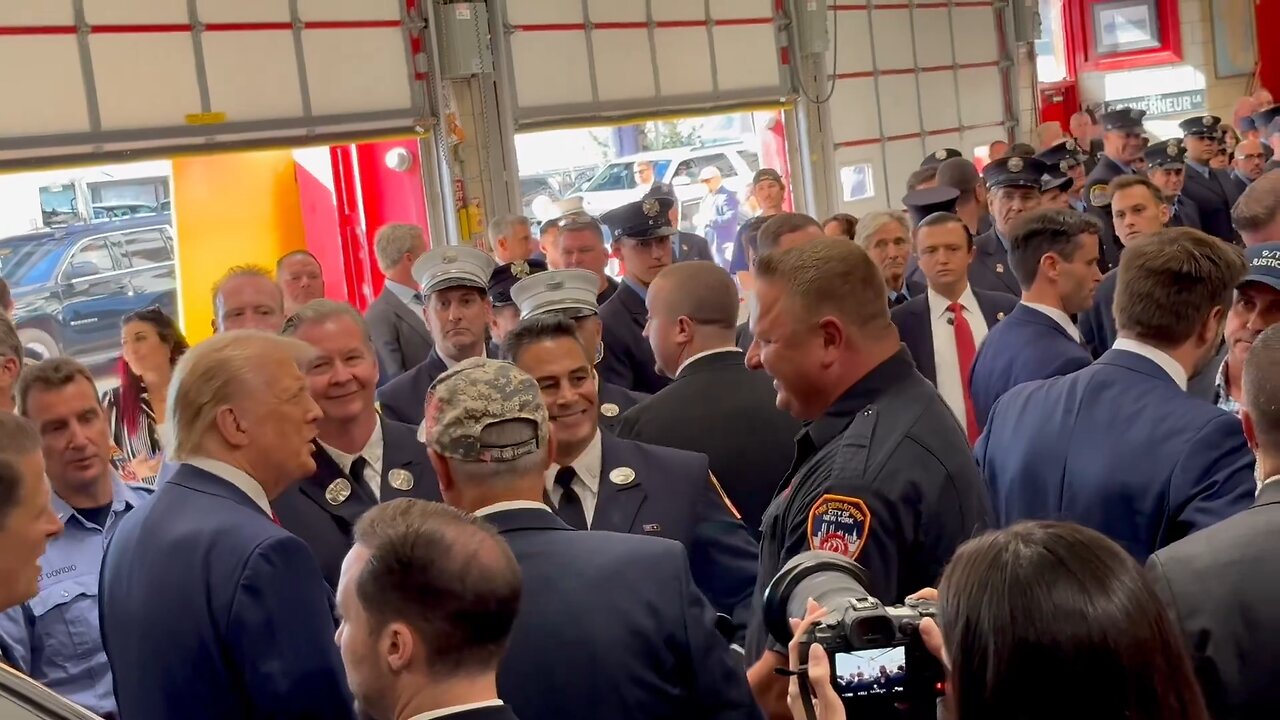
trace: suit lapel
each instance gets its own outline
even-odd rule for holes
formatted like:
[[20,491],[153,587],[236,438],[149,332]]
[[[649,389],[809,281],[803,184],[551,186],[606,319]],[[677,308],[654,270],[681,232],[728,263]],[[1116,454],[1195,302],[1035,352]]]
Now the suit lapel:
[[416,315],[408,305],[388,290],[383,290],[384,295],[388,295],[386,301],[391,307],[395,315],[414,332],[431,342],[431,337],[422,317]]
[[[415,434],[407,434],[401,431],[408,430],[395,422],[382,420],[383,452],[382,472],[380,488],[380,498],[384,502],[399,498],[418,498],[435,496],[428,488],[418,487],[418,484],[434,479],[434,473],[430,468],[421,445],[417,443]],[[408,472],[413,479],[413,483],[408,489],[399,489],[390,483],[388,479],[392,470],[402,470]]]
[[922,301],[911,305],[909,309],[911,321],[907,323],[908,331],[911,336],[910,344],[920,349],[921,357],[915,358],[917,368],[921,374],[932,383],[936,385],[937,374],[936,369],[935,348],[932,335],[932,318],[927,298]]
[[[607,433],[602,433],[601,473],[598,498],[591,526],[591,530],[602,530],[626,533],[635,532],[634,523],[639,510],[646,497],[641,470],[635,467],[634,456],[627,442],[616,438]],[[621,485],[610,480],[612,473],[620,468],[629,468],[635,476],[629,483]]]
[[[318,443],[314,443],[313,456],[317,470],[310,476],[299,483],[300,491],[329,514],[340,517],[350,525],[354,525],[362,514],[375,504],[370,491],[363,480],[353,481],[324,449]],[[329,500],[327,494],[328,488],[339,480],[345,480],[349,488],[349,496],[335,504]]]

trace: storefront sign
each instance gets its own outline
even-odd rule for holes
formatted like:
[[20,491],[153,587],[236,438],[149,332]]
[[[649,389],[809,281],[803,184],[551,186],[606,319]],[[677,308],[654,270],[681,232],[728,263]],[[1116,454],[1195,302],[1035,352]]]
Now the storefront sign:
[[1206,110],[1205,90],[1193,90],[1140,97],[1105,101],[1105,110],[1108,111],[1119,108],[1135,108],[1145,110],[1148,118],[1180,115]]

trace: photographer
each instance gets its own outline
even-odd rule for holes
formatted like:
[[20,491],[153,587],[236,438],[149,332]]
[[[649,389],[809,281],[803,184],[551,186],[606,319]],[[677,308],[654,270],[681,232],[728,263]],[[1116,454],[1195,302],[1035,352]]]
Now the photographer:
[[[924,618],[919,630],[924,646],[946,666],[946,712],[953,720],[1009,720],[1033,716],[1041,720],[1092,718],[1125,718],[1129,720],[1207,720],[1208,715],[1181,641],[1138,565],[1120,547],[1096,532],[1074,524],[1032,521],[965,542],[946,569],[938,591],[926,590],[915,597],[939,601],[939,624]],[[827,653],[815,643],[808,649],[808,669],[817,719],[843,720],[846,712],[832,687]],[[792,622],[798,638],[827,613],[810,600],[804,619]],[[798,678],[793,676],[788,700],[796,720],[807,718],[801,702]],[[793,639],[790,648],[790,670],[799,669],[802,642]],[[1088,690],[1081,693],[1080,680],[1088,677]]]

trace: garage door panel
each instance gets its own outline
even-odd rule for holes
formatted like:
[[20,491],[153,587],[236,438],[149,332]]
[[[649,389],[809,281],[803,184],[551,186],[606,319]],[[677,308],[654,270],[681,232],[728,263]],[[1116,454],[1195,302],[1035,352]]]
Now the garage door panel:
[[82,85],[81,69],[74,37],[54,36],[16,37],[0,43],[0,68],[19,68],[28,65],[32,58],[41,58],[40,72],[0,72],[0,95],[6,106],[23,109],[21,113],[0,112],[0,137],[12,137],[48,133],[86,132],[89,128],[89,117]]
[[[302,33],[313,111],[319,115],[390,110],[408,106],[412,100],[408,78],[402,74],[405,52],[398,30],[364,29],[340,32],[325,30],[307,30]],[[396,69],[401,69],[401,82],[390,82],[368,83],[369,76],[380,76],[394,81]]]
[[705,41],[706,33],[704,28],[657,29],[654,33],[660,84],[664,95],[674,96],[710,93],[714,90],[711,69],[709,47]]
[[952,70],[921,73],[919,77],[921,110],[924,119],[925,131],[956,128],[961,125],[957,109],[956,76]]
[[[773,15],[774,5],[772,0],[710,0],[711,17],[718,19],[743,19],[769,17]],[[623,0],[630,3],[635,0]]]
[[198,0],[197,5],[198,16],[202,22],[209,23],[261,22],[290,22],[289,0]]
[[590,80],[585,34],[568,31],[551,32],[526,32],[514,34],[511,40],[513,53],[525,58],[539,58],[540,62],[513,62],[518,105],[522,107],[552,106],[563,103],[590,102]]
[[878,93],[881,105],[887,111],[883,119],[885,133],[890,136],[920,132],[920,105],[915,74],[905,74],[903,75],[884,75],[879,78]]
[[506,0],[507,21],[515,25],[538,24],[556,24],[583,23],[581,0]]
[[833,122],[833,135],[836,143],[848,143],[881,136],[877,112],[879,106],[873,78],[865,78],[838,79],[831,101],[831,111],[833,118],[838,118],[838,122]]
[[74,20],[74,9],[70,2],[61,3],[49,2],[13,2],[9,3],[0,3],[0,25],[33,27],[38,26],[55,26],[71,24]]
[[631,99],[653,99],[656,94],[652,70],[653,60],[649,42],[649,36],[647,30],[609,30],[600,32],[595,39],[594,52],[599,100],[604,101]]
[[958,132],[926,135],[924,143],[925,156],[947,148],[953,148],[959,150],[967,156],[971,156],[971,151],[965,145],[963,134]]
[[914,34],[916,49],[916,59],[920,67],[950,66],[953,61],[953,51],[948,9],[918,9],[915,11]]
[[132,0],[125,2],[118,0],[83,0],[85,20],[90,24],[146,25],[169,24],[185,24],[189,18],[186,0]]
[[960,70],[958,74],[959,84],[961,89],[959,106],[962,123],[966,126],[983,125],[1004,120],[1004,105],[1003,88],[999,67],[980,67]]
[[884,149],[887,166],[885,198],[889,207],[902,208],[901,198],[906,194],[906,184],[910,176],[919,166],[925,154],[921,138],[890,141],[885,144]]
[[653,16],[655,20],[660,22],[702,20],[706,20],[705,4],[700,2],[691,2],[687,0],[650,0]]
[[[186,115],[200,112],[201,101],[196,80],[194,54],[190,34],[90,35],[89,46],[94,67],[112,68],[110,72],[95,78],[102,129],[106,131],[162,127],[181,124]],[[155,58],[165,58],[165,62],[157,63]]]
[[644,2],[636,2],[623,4],[617,3],[612,0],[588,0],[588,13],[593,23],[642,22],[646,21],[646,7]]
[[[303,110],[292,31],[242,32],[211,33],[202,39],[206,58],[211,105],[239,120],[254,121],[302,114]],[[252,77],[254,82],[246,84],[245,79]]]
[[911,41],[911,10],[871,10],[871,30],[874,36],[876,66],[882,71],[896,69],[913,69],[916,65]]
[[956,61],[960,64],[967,64],[998,61],[1000,54],[1000,46],[996,32],[994,12],[990,7],[958,7],[953,10],[953,19],[957,41],[956,52]]
[[999,125],[985,128],[976,128],[963,133],[961,143],[957,148],[968,154],[973,153],[979,148],[984,148],[997,140],[1008,141],[1005,129]]
[[775,33],[772,25],[744,25],[740,26],[716,26],[713,30],[716,60],[716,73],[719,89],[723,91],[764,87],[778,87],[781,83],[776,53],[767,51],[775,41]]
[[869,17],[867,11],[836,12],[836,21],[839,25],[837,39],[839,46],[836,56],[836,70],[837,74],[871,72],[874,67],[871,43],[871,37],[868,22]]
[[376,20],[398,20],[402,13],[402,0],[298,0],[299,17],[306,22],[342,22]]

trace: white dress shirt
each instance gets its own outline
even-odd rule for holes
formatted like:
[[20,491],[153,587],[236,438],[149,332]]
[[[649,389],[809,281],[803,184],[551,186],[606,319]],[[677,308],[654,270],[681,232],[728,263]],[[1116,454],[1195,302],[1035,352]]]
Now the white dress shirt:
[[[366,463],[361,480],[369,487],[376,501],[380,502],[380,492],[384,451],[383,433],[379,416],[375,424],[375,427],[364,447],[358,454],[364,458]],[[325,449],[339,466],[349,475],[352,464],[357,456],[346,453],[320,441],[321,446]]]
[[1183,391],[1187,391],[1188,381],[1188,376],[1184,368],[1168,354],[1154,347],[1136,340],[1124,338],[1119,338],[1112,344],[1112,349],[1128,351],[1145,357],[1156,363],[1174,380]]
[[[930,288],[927,293],[933,343],[937,390],[962,426],[966,427],[967,419],[964,398],[964,391],[955,336],[955,328],[952,322],[953,313],[948,309],[952,302]],[[964,318],[968,321],[973,336],[975,352],[987,335],[988,329],[985,319],[970,287],[966,287],[958,302],[962,305]]]
[[537,509],[551,512],[551,508],[542,502],[520,500],[503,501],[492,504],[476,510],[473,514],[478,517],[509,510],[524,509]]
[[1023,305],[1036,310],[1048,316],[1060,325],[1068,334],[1072,338],[1078,343],[1082,342],[1082,338],[1078,329],[1067,314],[1061,310],[1050,306],[1025,301],[1021,301]]
[[492,700],[448,707],[419,714],[408,719],[411,720],[433,720],[455,714],[480,708],[501,706],[504,703],[499,699]]
[[678,376],[689,364],[703,357],[719,353],[741,353],[744,351],[736,347],[731,347],[717,348],[697,353],[691,356],[681,363],[677,369],[676,376]]
[[227,481],[243,492],[260,507],[267,516],[274,518],[266,493],[262,486],[245,472],[226,463],[206,457],[194,457],[182,462],[206,471]]
[[[598,429],[588,447],[570,464],[576,473],[571,485],[581,501],[588,528],[590,528],[599,491],[600,477],[602,470],[602,449],[601,434]],[[563,490],[555,483],[555,476],[561,466],[553,463],[544,474],[546,490],[553,503],[558,507]]]

